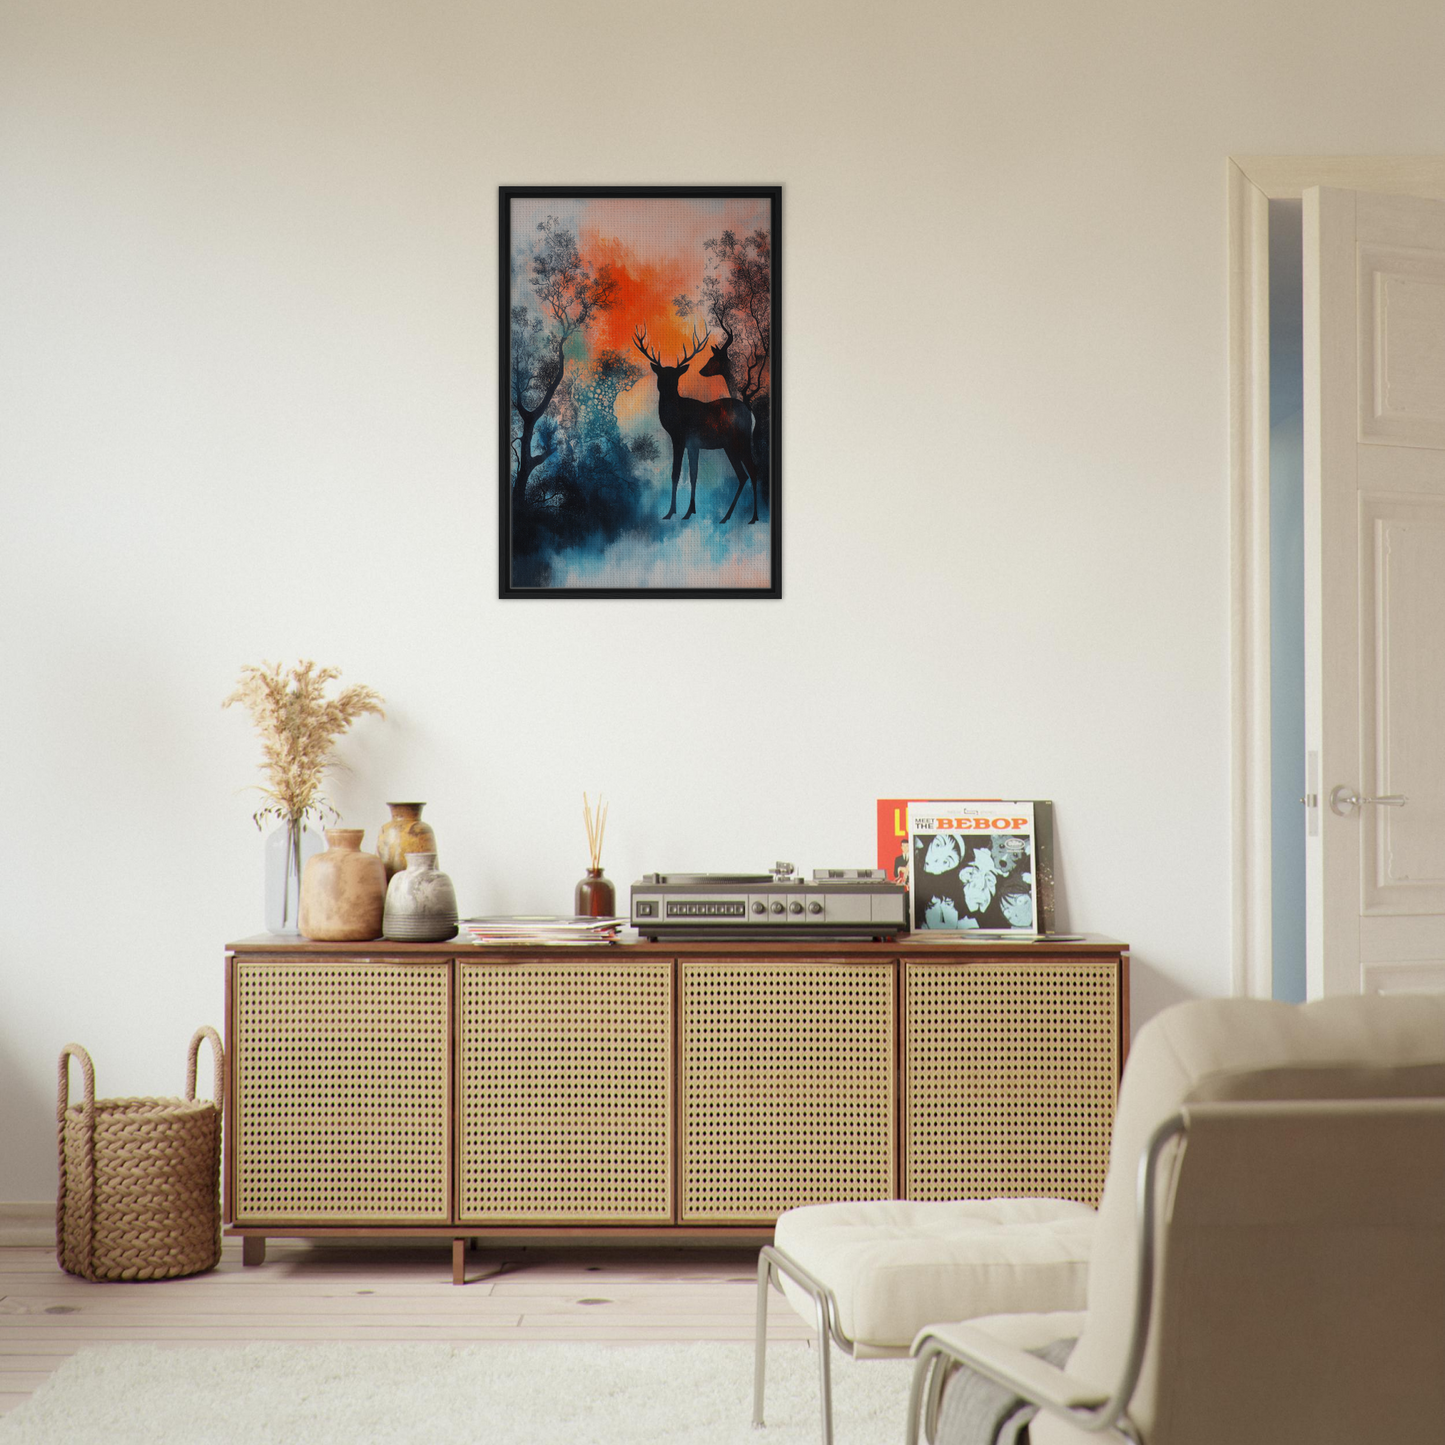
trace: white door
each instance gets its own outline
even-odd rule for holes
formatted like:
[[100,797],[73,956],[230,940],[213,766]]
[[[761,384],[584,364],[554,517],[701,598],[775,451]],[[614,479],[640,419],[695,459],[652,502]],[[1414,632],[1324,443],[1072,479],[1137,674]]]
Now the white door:
[[1316,187],[1304,195],[1306,710],[1309,836],[1307,841],[1308,985],[1309,995],[1445,989],[1445,202]]

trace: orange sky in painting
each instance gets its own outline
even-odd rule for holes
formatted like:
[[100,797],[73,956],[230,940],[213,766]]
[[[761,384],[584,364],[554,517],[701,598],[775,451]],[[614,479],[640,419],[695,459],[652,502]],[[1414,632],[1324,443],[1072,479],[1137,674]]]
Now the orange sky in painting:
[[618,239],[587,231],[580,240],[583,258],[596,274],[603,265],[611,265],[618,285],[613,309],[603,314],[591,334],[593,351],[610,347],[625,351],[630,350],[635,327],[646,324],[650,348],[660,352],[663,362],[672,365],[689,337],[685,324],[675,316],[672,301],[680,292],[695,295],[702,272],[698,266],[685,264],[677,254],[645,260]]
[[[610,262],[617,282],[617,301],[589,333],[588,351],[614,347],[646,365],[631,345],[634,327],[646,324],[649,344],[671,366],[689,343],[689,326],[676,316],[671,302],[680,292],[696,297],[706,262],[703,242],[730,228],[742,235],[770,222],[767,199],[675,200],[512,198],[512,232],[514,245],[522,242],[544,216],[552,214],[575,231],[584,260],[595,270]],[[630,391],[617,398],[617,414],[624,427],[644,411],[656,408],[657,388],[650,370]],[[727,393],[719,378],[699,378],[697,373],[709,354],[706,348],[692,363],[681,384],[681,394],[707,400]]]

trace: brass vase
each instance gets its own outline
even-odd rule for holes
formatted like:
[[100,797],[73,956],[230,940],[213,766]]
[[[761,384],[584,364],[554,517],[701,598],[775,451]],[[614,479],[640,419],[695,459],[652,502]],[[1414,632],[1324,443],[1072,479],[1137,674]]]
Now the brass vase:
[[425,804],[418,802],[394,802],[387,805],[391,812],[391,818],[383,825],[378,834],[377,853],[384,866],[387,880],[407,867],[406,855],[412,853],[437,853],[435,833],[430,825],[420,819]]

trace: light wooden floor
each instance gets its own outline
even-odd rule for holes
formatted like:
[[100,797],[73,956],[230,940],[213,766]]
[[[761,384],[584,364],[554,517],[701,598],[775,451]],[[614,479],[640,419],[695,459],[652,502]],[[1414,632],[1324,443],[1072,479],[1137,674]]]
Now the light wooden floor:
[[[598,1340],[631,1341],[751,1340],[754,1314],[756,1250],[672,1249],[628,1250],[515,1248],[469,1254],[466,1286],[451,1284],[449,1241],[420,1245],[269,1242],[264,1266],[242,1267],[239,1240],[226,1240],[218,1269],[186,1280],[95,1285],[59,1271],[52,1248],[0,1247],[0,1413],[15,1407],[73,1352],[104,1342],[152,1342],[164,1345],[232,1345],[258,1341],[377,1341]],[[775,1292],[769,1310],[771,1339],[807,1339],[809,1330]]]

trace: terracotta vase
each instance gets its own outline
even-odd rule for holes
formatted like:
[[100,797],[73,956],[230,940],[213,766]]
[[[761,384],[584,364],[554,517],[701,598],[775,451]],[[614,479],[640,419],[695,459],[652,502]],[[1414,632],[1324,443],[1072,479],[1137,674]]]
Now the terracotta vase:
[[384,866],[387,880],[406,867],[406,855],[413,853],[437,853],[435,833],[429,824],[421,820],[421,812],[426,804],[418,802],[394,802],[387,805],[391,811],[391,819],[383,825],[378,834],[377,853]]
[[579,917],[613,917],[616,913],[615,889],[612,881],[605,877],[602,869],[589,867],[584,878],[577,883],[574,895],[575,914]]
[[359,851],[365,830],[357,829],[326,830],[327,850],[307,861],[302,879],[299,925],[302,936],[315,941],[369,940],[381,937],[386,883],[385,869],[376,855]]
[[406,855],[406,867],[394,875],[387,887],[383,921],[384,937],[394,940],[432,942],[452,939],[457,932],[458,914],[455,891],[451,879],[435,868],[435,853],[412,852]]

